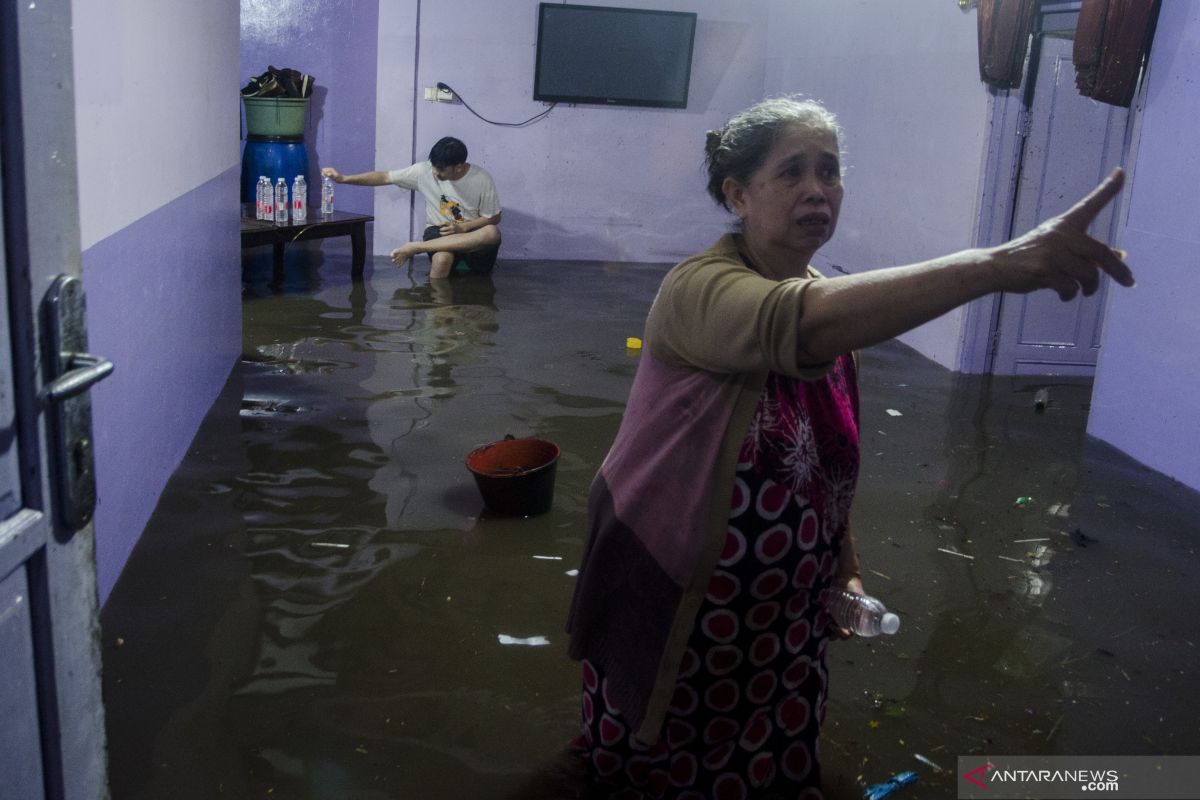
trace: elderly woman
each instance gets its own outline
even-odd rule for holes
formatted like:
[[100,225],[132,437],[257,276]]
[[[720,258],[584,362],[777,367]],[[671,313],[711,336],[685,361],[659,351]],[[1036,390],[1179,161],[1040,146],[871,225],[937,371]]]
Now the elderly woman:
[[756,104],[707,137],[708,192],[740,219],[735,232],[675,267],[665,277],[647,319],[643,353],[619,433],[590,490],[588,539],[568,622],[571,656],[583,662],[583,724],[579,744],[594,780],[619,798],[704,798],[821,797],[816,745],[827,696],[826,646],[830,637],[850,634],[834,627],[818,598],[830,585],[863,591],[848,517],[860,461],[855,350],[889,339],[986,293],[1054,289],[1064,300],[1096,291],[1103,271],[1128,287],[1133,275],[1108,247],[1086,235],[1088,224],[1122,186],[1118,170],[1070,211],[999,247],[964,251],[917,264],[824,280],[808,263],[835,231],[844,191],[836,119],[818,103],[779,97]]

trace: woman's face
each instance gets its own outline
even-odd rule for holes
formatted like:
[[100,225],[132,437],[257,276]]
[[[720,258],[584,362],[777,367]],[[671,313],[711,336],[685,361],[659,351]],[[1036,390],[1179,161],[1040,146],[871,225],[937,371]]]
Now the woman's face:
[[837,140],[833,132],[798,124],[793,124],[782,130],[763,162],[744,186],[731,178],[725,180],[726,198],[743,223],[743,232],[752,249],[768,254],[785,252],[791,256],[799,255],[806,263],[813,253],[833,236],[843,195]]

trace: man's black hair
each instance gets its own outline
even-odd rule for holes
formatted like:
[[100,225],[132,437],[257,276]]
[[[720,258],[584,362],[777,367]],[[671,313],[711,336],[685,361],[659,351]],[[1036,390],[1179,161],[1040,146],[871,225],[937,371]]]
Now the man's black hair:
[[466,146],[463,142],[453,137],[443,137],[430,149],[429,158],[432,165],[439,169],[458,165],[466,162],[468,153]]

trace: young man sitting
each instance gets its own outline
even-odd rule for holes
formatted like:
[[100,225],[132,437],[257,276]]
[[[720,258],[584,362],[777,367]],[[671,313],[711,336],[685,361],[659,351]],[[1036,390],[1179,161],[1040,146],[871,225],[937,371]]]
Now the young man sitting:
[[427,225],[421,242],[408,242],[390,253],[394,263],[399,267],[418,253],[429,253],[431,260],[430,278],[443,278],[455,273],[488,274],[494,266],[501,239],[499,228],[501,210],[493,179],[483,168],[467,162],[467,149],[464,143],[454,137],[443,137],[430,149],[429,159],[399,170],[374,171],[345,176],[333,167],[325,167],[321,173],[339,183],[369,186],[393,185],[418,192],[425,200]]

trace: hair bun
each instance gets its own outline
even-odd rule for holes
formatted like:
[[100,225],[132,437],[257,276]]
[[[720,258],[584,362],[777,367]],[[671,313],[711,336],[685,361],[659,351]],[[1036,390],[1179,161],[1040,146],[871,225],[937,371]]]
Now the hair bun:
[[706,132],[706,138],[705,151],[707,155],[711,156],[720,146],[722,139],[722,131],[715,130],[711,130]]

